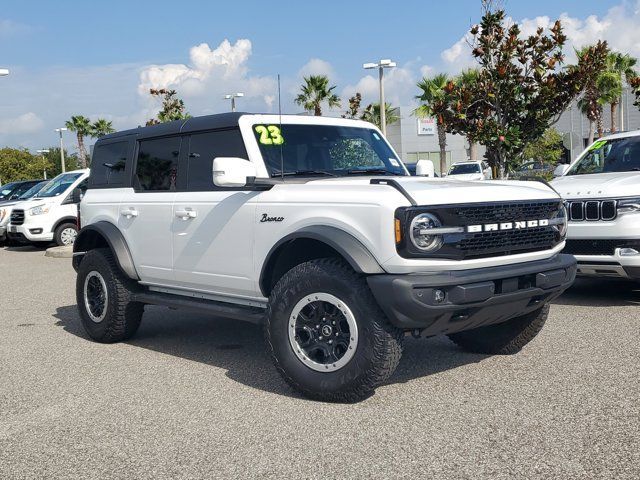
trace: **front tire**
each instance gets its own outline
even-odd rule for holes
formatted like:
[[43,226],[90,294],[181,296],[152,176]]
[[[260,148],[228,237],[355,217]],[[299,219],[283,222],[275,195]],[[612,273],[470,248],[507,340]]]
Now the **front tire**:
[[54,233],[54,239],[55,243],[59,246],[68,246],[73,244],[77,235],[77,224],[67,222],[57,227]]
[[549,311],[548,303],[540,309],[498,324],[478,328],[447,335],[454,343],[466,350],[475,353],[494,355],[508,355],[517,353],[527,344],[535,338],[545,324]]
[[133,336],[139,327],[144,308],[143,304],[132,301],[132,296],[139,288],[137,284],[122,273],[117,265],[112,253],[108,248],[93,249],[86,253],[79,265],[76,284],[76,291],[77,303],[83,327],[91,339],[103,343],[112,343],[125,340]]
[[309,398],[326,401],[355,402],[367,397],[395,371],[401,356],[403,335],[402,331],[390,325],[374,298],[364,278],[339,259],[325,258],[303,263],[293,268],[280,279],[270,295],[265,332],[267,344],[277,369],[289,385]]

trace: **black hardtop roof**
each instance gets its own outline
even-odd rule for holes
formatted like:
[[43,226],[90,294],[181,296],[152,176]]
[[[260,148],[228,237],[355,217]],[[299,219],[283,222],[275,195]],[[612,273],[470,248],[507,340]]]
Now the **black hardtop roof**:
[[139,127],[132,129],[117,132],[101,137],[101,141],[108,140],[124,136],[135,135],[140,138],[151,137],[155,137],[197,131],[237,127],[240,116],[249,114],[245,112],[230,112],[226,113],[194,117],[184,120],[178,120],[151,126]]

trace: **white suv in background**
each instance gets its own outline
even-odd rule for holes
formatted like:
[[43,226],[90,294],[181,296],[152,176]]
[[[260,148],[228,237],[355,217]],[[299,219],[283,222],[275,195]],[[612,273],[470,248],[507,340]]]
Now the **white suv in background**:
[[58,245],[72,245],[77,235],[77,207],[80,197],[86,191],[89,172],[88,168],[60,174],[49,182],[38,194],[37,198],[14,205],[11,213],[10,222],[7,228],[7,239],[21,243],[47,243],[53,241]]
[[604,137],[593,143],[570,165],[561,165],[555,170],[560,176],[552,181],[553,186],[567,202],[569,217],[568,238],[564,253],[574,254],[578,261],[578,274],[586,276],[607,276],[640,280],[640,130]]
[[483,161],[466,161],[464,162],[458,162],[452,165],[451,166],[447,176],[459,180],[488,180],[492,179],[491,169],[487,163]]

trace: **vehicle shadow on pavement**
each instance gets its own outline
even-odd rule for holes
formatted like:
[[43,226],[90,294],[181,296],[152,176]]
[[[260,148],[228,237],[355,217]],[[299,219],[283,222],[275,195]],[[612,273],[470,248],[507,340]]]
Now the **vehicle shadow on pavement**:
[[31,244],[27,245],[4,245],[4,249],[11,252],[30,252],[45,251],[50,245],[49,244],[45,245],[34,245]]
[[[276,371],[265,347],[262,328],[249,323],[212,317],[196,313],[168,309],[163,307],[146,306],[139,332],[126,344],[225,369],[227,377],[247,386],[280,395],[299,398],[303,398],[287,386]],[[402,383],[480,361],[487,356],[467,353],[458,348],[445,337],[427,339],[406,338],[404,355],[396,372],[385,384]],[[67,332],[90,341],[81,324],[76,305],[58,307],[54,317],[59,320],[56,324]]]
[[636,306],[640,305],[640,283],[629,281],[613,279],[602,279],[578,278],[571,288],[558,298],[552,302],[553,304],[566,305],[604,307],[619,306]]

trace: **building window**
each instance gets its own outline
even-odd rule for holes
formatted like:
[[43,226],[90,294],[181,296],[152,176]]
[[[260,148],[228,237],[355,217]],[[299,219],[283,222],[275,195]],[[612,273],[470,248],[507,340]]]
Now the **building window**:
[[[432,151],[430,152],[410,152],[404,155],[403,156],[404,162],[408,164],[414,164],[421,160],[431,160],[434,164],[435,169],[436,173],[440,173],[440,151]],[[451,165],[452,157],[451,151],[446,151],[446,157],[447,165]]]

